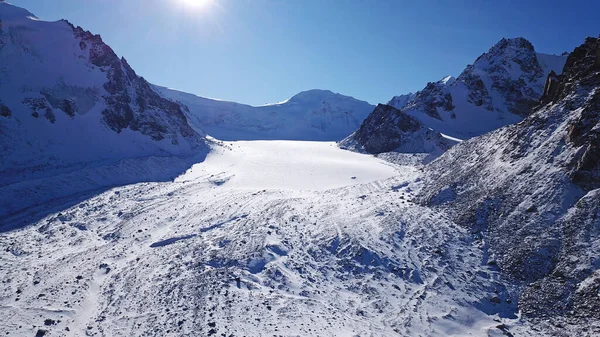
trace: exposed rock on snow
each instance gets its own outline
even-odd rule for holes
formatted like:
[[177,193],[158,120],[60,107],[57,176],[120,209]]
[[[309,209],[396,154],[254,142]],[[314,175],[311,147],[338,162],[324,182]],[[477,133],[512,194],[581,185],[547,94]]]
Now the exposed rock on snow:
[[578,324],[581,334],[589,319],[598,319],[600,265],[592,252],[597,252],[600,245],[600,224],[598,194],[600,186],[600,68],[596,65],[600,48],[598,39],[588,38],[583,45],[575,49],[568,58],[561,76],[549,75],[541,106],[522,122],[464,142],[454,147],[427,167],[425,171],[425,187],[419,197],[420,202],[448,210],[455,220],[467,227],[481,239],[489,257],[508,275],[521,282],[525,289],[519,304],[526,316],[568,320]]
[[450,141],[444,138],[438,133],[427,128],[418,120],[389,105],[379,104],[362,124],[358,130],[344,140],[340,142],[339,146],[345,149],[368,152],[374,154],[393,151],[404,153],[428,153],[439,154],[447,150],[451,145]]
[[414,99],[416,94],[411,92],[407,94],[395,96],[386,104],[401,110],[404,106],[405,106],[412,100]]

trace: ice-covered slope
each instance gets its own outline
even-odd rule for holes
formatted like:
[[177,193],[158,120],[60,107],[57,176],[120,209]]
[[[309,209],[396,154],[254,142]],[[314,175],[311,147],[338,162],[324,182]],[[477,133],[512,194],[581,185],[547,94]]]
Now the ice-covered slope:
[[428,128],[415,118],[391,106],[387,105],[379,104],[362,124],[358,130],[339,143],[340,147],[347,149],[375,154],[393,151],[403,153],[428,153],[434,155],[439,155],[448,149],[453,143],[446,139],[439,133]]
[[545,77],[551,71],[560,72],[567,57],[536,53],[530,42],[523,38],[502,39],[487,52],[481,55],[472,65],[468,65],[464,71],[455,79],[449,76],[437,82],[431,82],[422,90],[414,94],[414,97],[407,102],[395,97],[388,103],[421,120],[424,124],[437,131],[460,139],[464,139],[479,135],[509,124],[513,124],[523,119],[537,102],[542,93]]
[[600,318],[600,296],[600,265],[597,254],[600,246],[600,39],[589,38],[569,55],[562,76],[549,76],[542,99],[544,103],[522,122],[464,142],[454,147],[425,169],[425,187],[419,198],[424,203],[449,211],[457,221],[471,230],[481,241],[487,252],[487,260],[521,283],[524,289],[519,301],[519,307],[524,315],[554,325],[556,336],[564,327],[564,320],[579,327],[581,334],[592,333],[582,328]]
[[[207,151],[203,137],[190,127],[180,106],[159,96],[144,79],[138,76],[123,58],[119,59],[110,47],[103,43],[101,38],[65,21],[49,22],[40,21],[26,10],[0,1],[0,196],[2,200],[0,215],[13,211],[35,200],[45,200],[42,195],[58,197],[70,191],[65,185],[55,186],[46,185],[41,181],[51,176],[68,174],[86,167],[111,165],[120,160],[152,156],[193,155]],[[107,179],[103,184],[75,181],[67,182],[79,185],[70,192],[117,183],[115,180]],[[113,172],[115,178],[121,183],[122,177]],[[122,176],[135,177],[131,172]],[[29,187],[20,186],[26,180]]]
[[153,87],[164,96],[183,105],[191,123],[199,130],[203,130],[210,135],[221,140],[271,140],[275,139],[298,140],[339,141],[357,129],[374,107],[366,102],[326,90],[311,90],[300,93],[281,103],[255,107],[232,102],[214,100],[158,86]]

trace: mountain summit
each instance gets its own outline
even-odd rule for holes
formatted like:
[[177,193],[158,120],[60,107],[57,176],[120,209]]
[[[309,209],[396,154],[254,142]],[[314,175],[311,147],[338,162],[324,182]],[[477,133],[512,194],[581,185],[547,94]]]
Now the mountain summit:
[[14,198],[0,209],[0,214],[35,202],[85,189],[114,184],[125,176],[114,175],[103,182],[78,182],[74,179],[67,179],[69,184],[82,184],[71,189],[66,187],[60,192],[50,186],[27,187],[34,194],[28,196],[20,182],[60,175],[77,169],[110,165],[120,160],[153,156],[191,155],[208,151],[203,136],[191,128],[181,107],[154,92],[147,81],[137,75],[124,58],[118,58],[112,49],[104,43],[99,35],[94,35],[63,20],[55,22],[40,21],[24,9],[2,2],[0,6],[0,108],[0,142],[3,146],[0,156],[0,186],[7,190],[18,189],[23,198]]
[[346,149],[375,154],[383,153],[392,151],[406,153],[430,153],[434,155],[438,155],[450,148],[453,143],[442,137],[442,135],[426,127],[417,119],[391,106],[387,105],[379,104],[362,124],[360,128],[350,136],[340,142],[339,147]]
[[162,96],[180,104],[186,113],[191,124],[198,130],[203,130],[211,136],[221,140],[271,140],[276,139],[295,140],[338,141],[346,137],[358,128],[374,107],[366,102],[326,90],[316,89],[300,92],[284,102],[259,106],[252,106],[231,102],[214,100],[154,85],[155,90],[159,92]]
[[455,79],[450,76],[439,81],[428,83],[424,89],[416,93],[408,102],[394,98],[388,103],[417,118],[436,131],[459,138],[468,138],[482,134],[506,125],[515,123],[523,119],[536,104],[542,93],[546,75],[551,71],[560,72],[567,56],[556,56],[536,53],[532,44],[524,38],[514,38],[510,39],[502,39],[470,65]]

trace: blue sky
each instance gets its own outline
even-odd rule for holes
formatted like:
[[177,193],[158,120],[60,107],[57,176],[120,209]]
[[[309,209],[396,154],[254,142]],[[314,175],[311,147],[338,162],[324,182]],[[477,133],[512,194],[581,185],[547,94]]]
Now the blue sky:
[[571,51],[588,36],[597,36],[600,32],[597,16],[600,6],[597,1],[515,1],[357,0],[212,0],[208,5],[195,9],[183,4],[184,0],[9,0],[14,4],[26,8],[43,20],[67,19],[73,23],[102,36],[118,55],[126,58],[139,75],[154,83],[209,97],[256,105],[281,101],[301,91],[315,88],[328,89],[374,103],[386,102],[394,95],[419,90],[429,81],[435,81],[447,75],[458,75],[465,66],[503,37],[522,36],[530,40],[538,52],[553,53]]

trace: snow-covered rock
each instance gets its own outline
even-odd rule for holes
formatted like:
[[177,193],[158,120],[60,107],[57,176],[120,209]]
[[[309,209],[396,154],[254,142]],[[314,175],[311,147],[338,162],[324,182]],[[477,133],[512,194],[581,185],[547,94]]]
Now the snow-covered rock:
[[[55,22],[41,21],[26,10],[0,1],[0,145],[0,187],[3,199],[0,215],[44,200],[48,197],[60,197],[67,193],[113,185],[115,181],[109,178],[102,183],[69,182],[80,187],[70,189],[63,185],[64,191],[40,182],[46,178],[61,175],[88,167],[105,167],[121,160],[154,156],[188,156],[206,152],[208,148],[202,136],[191,128],[180,106],[159,96],[144,79],[138,76],[123,58],[119,59],[110,47],[103,43],[101,38],[63,20]],[[38,186],[25,189],[16,186],[25,181],[39,181]],[[3,198],[16,190],[20,192],[10,198]],[[121,180],[116,170],[113,178]]]
[[411,92],[411,93],[400,95],[394,96],[387,104],[397,109],[401,109],[407,105],[410,101],[414,99],[416,94]]
[[425,169],[425,187],[419,198],[422,203],[448,210],[457,222],[467,227],[479,238],[488,258],[486,263],[492,263],[525,287],[518,304],[526,317],[547,319],[551,318],[559,331],[563,320],[576,324],[585,336],[583,328],[593,320],[599,320],[600,264],[596,253],[600,247],[600,121],[600,39],[589,38],[569,55],[562,76],[549,75],[541,101],[546,102],[521,122],[466,141],[452,148]]
[[379,104],[362,124],[358,130],[338,144],[341,148],[376,154],[387,152],[414,153],[427,153],[437,155],[441,154],[453,145],[449,140],[443,138],[441,134],[430,129],[425,126],[417,119],[391,106],[387,105]]
[[366,102],[326,90],[311,90],[302,92],[283,102],[261,106],[252,106],[231,102],[210,99],[158,86],[154,86],[163,96],[181,104],[184,108],[191,124],[198,130],[203,130],[211,136],[221,140],[271,140],[275,139],[296,140],[338,141],[346,137],[360,126],[361,123],[375,107]]
[[422,90],[416,93],[408,102],[395,97],[388,103],[417,118],[429,127],[444,134],[461,139],[465,139],[485,133],[506,125],[518,122],[528,115],[541,96],[546,75],[552,71],[560,73],[567,57],[536,53],[531,43],[523,38],[513,38],[511,39],[502,39],[487,52],[481,55],[472,65],[468,65],[462,73],[455,79],[449,76],[437,82],[431,82]]

